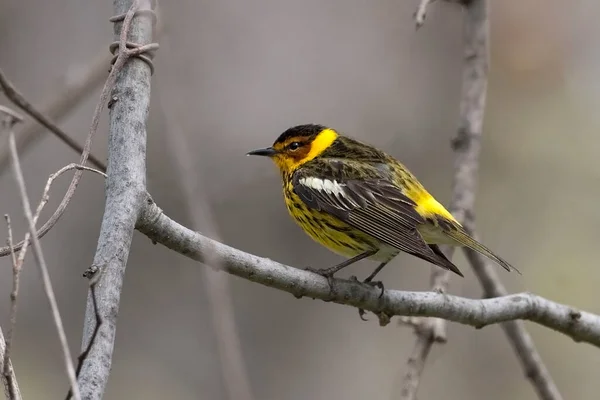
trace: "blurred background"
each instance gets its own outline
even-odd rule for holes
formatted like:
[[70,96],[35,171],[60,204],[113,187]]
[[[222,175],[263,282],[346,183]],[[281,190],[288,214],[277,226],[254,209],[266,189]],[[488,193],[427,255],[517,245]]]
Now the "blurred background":
[[[296,123],[322,123],[382,148],[401,159],[443,203],[449,203],[453,161],[449,143],[458,125],[462,53],[462,10],[440,1],[430,7],[425,27],[415,32],[412,16],[418,1],[305,0],[205,1],[162,2],[164,31],[157,54],[148,131],[148,187],[158,204],[173,218],[189,224],[174,156],[165,151],[173,128],[185,133],[205,197],[222,240],[229,245],[294,266],[331,266],[340,259],[312,242],[288,217],[281,196],[279,176],[270,161],[244,157],[246,151],[271,144],[279,133]],[[600,314],[597,243],[600,232],[600,137],[599,24],[600,3],[594,0],[507,0],[493,3],[491,67],[477,199],[477,225],[484,242],[523,271],[523,276],[498,271],[511,292],[528,291]],[[229,277],[238,331],[255,400],[398,398],[414,338],[410,329],[391,324],[382,329],[374,316],[361,323],[355,309],[308,299],[297,300],[286,293]],[[201,265],[136,235],[125,278],[112,371],[105,398],[227,399]],[[79,77],[112,42],[111,1],[43,0],[0,0],[0,66],[34,105],[47,104],[63,84]],[[450,323],[448,345],[433,347],[419,391],[419,399],[532,399],[536,397],[499,326],[478,330]],[[81,275],[92,261],[103,211],[103,181],[97,176],[85,175],[65,216],[42,241],[73,354],[79,352],[87,286]],[[68,388],[60,349],[37,269],[29,254],[23,272],[13,363],[26,399],[62,398]],[[546,329],[526,324],[565,399],[595,399],[599,390],[600,351]],[[31,200],[36,203],[49,174],[80,157],[48,134],[22,158]],[[388,289],[428,290],[430,267],[425,262],[401,255],[381,275]],[[100,90],[94,85],[86,98],[59,123],[83,144]],[[12,215],[17,237],[22,237],[25,226],[12,174],[0,170],[0,213]],[[459,251],[455,259],[467,278],[451,278],[450,293],[478,298],[482,291]],[[0,325],[7,330],[11,273],[9,258],[0,259]],[[103,160],[106,156],[107,116],[105,112],[93,149]],[[42,220],[48,217],[62,196],[70,177],[56,183]],[[367,276],[376,264],[366,261],[341,274]]]

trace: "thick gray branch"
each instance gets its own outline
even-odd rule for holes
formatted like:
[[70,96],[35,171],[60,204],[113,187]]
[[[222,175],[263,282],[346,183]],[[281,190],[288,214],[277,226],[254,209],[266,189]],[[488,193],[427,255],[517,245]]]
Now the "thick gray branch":
[[197,261],[205,262],[209,254],[220,259],[220,266],[226,272],[261,284],[288,292],[297,297],[305,296],[364,309],[377,313],[391,315],[436,317],[480,328],[491,324],[520,319],[529,320],[563,333],[577,341],[586,342],[600,348],[600,317],[568,306],[559,304],[532,294],[524,293],[489,299],[477,300],[430,292],[412,292],[387,290],[380,299],[378,289],[352,281],[340,279],[333,279],[333,292],[329,288],[327,279],[313,273],[281,264],[271,260],[252,255],[205,237],[179,224],[163,214],[161,209],[149,198],[138,222],[137,229],[154,241]]
[[[115,336],[121,289],[135,224],[144,199],[146,180],[145,160],[146,156],[146,135],[145,126],[148,113],[150,97],[150,68],[146,63],[133,57],[124,67],[118,76],[112,97],[115,101],[111,108],[106,189],[106,203],[96,252],[92,266],[101,274],[96,289],[99,313],[102,323],[96,339],[88,355],[83,364],[79,378],[82,399],[101,399],[109,376]],[[145,14],[134,17],[129,34],[129,41],[142,44],[152,42],[152,27],[151,18]],[[92,301],[89,293],[86,315],[82,348],[86,348],[96,324]],[[124,14],[131,8],[132,0],[114,0],[115,15]],[[115,23],[115,35],[118,39],[122,23]]]

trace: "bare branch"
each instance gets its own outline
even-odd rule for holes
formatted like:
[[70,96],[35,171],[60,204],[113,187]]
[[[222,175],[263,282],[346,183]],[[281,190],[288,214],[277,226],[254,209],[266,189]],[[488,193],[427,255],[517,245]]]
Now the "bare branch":
[[[0,328],[0,354],[2,361],[2,379],[5,391],[6,398],[12,400],[21,399],[20,390],[16,378],[10,357],[10,350],[12,342],[14,339],[14,332],[16,324],[16,315],[17,295],[20,271],[17,267],[17,260],[13,249],[11,252],[13,271],[13,290],[11,296],[10,324],[8,334],[8,338],[5,342],[2,332]],[[10,216],[5,214],[8,235],[7,244],[12,250],[13,246],[13,236]]]
[[0,359],[3,360],[3,366],[2,381],[4,388],[4,392],[6,399],[11,400],[21,400],[22,398],[20,390],[14,371],[12,364],[9,358],[6,357],[6,348],[7,344],[5,341],[3,333],[0,328]]
[[[147,45],[152,39],[152,12],[149,0],[114,0],[114,9],[119,18],[113,17],[115,32],[119,39],[118,54],[105,87],[112,87],[116,77],[115,90],[111,97],[107,179],[106,184],[106,203],[96,252],[92,265],[84,275],[90,277],[99,270],[103,270],[96,290],[98,309],[94,310],[93,295],[89,292],[82,343],[82,351],[92,344],[83,363],[78,378],[84,399],[98,399],[102,398],[110,372],[121,290],[135,225],[145,200],[146,172],[145,164],[146,154],[146,134],[145,127],[150,99],[150,85],[151,69],[148,62],[138,58],[130,59],[137,52],[136,47],[143,46],[146,51],[156,49],[158,44]],[[106,91],[101,98],[99,108],[103,106],[108,96]],[[92,124],[96,125],[99,114],[95,114]],[[103,324],[97,329],[97,316]],[[96,340],[92,342],[92,338],[97,330]],[[125,13],[124,20],[119,17]]]
[[[540,399],[545,400],[562,400],[563,398],[541,358],[530,335],[527,331],[522,321],[511,321],[500,324],[507,336],[512,347],[528,379],[530,380]],[[480,282],[483,288],[486,297],[499,297],[506,296],[508,292],[501,282],[493,266],[487,260],[477,253],[466,249],[465,254]],[[474,225],[474,218],[469,217],[466,222],[465,227],[473,237],[478,238],[473,229]],[[577,318],[577,312],[572,315],[573,320]]]
[[54,322],[57,330],[63,353],[67,374],[76,400],[81,399],[69,348],[64,328],[52,286],[45,260],[39,240],[35,235],[36,231],[35,224],[28,197],[26,190],[25,183],[19,160],[14,133],[10,127],[9,132],[9,145],[11,153],[15,179],[18,185],[25,216],[28,223],[29,231],[32,237],[34,257],[39,268],[42,278],[44,290],[50,306]]
[[[51,120],[43,113],[39,111],[30,103],[26,99],[9,80],[0,68],[0,87],[4,92],[7,98],[33,118],[39,123],[45,127],[68,146],[79,153],[82,153],[84,149],[79,143],[63,131]],[[90,154],[89,159],[92,164],[105,171],[105,165],[98,159],[94,156]],[[78,100],[87,89],[85,85],[76,93],[75,100]],[[99,71],[91,71],[97,73],[90,76],[90,81],[92,84],[94,78],[98,79]],[[65,96],[67,105],[71,104],[68,100],[72,102],[72,98]]]
[[585,342],[600,347],[600,316],[557,303],[529,293],[516,294],[490,299],[469,299],[442,293],[386,290],[381,298],[379,289],[350,280],[333,279],[333,291],[329,288],[328,280],[320,275],[285,265],[241,251],[203,236],[179,224],[163,214],[162,210],[149,197],[138,222],[137,229],[153,241],[190,258],[205,263],[210,250],[219,258],[224,271],[251,281],[288,292],[297,297],[308,297],[364,309],[378,314],[383,312],[389,316],[415,316],[434,317],[480,328],[492,324],[518,319],[528,320],[560,332],[579,342]]

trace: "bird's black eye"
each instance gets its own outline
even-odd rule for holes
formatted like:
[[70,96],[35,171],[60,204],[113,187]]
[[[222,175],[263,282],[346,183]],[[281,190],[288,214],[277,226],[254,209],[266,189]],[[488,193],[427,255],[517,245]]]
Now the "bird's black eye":
[[299,142],[293,142],[289,144],[288,147],[290,150],[294,151],[301,147],[301,143]]

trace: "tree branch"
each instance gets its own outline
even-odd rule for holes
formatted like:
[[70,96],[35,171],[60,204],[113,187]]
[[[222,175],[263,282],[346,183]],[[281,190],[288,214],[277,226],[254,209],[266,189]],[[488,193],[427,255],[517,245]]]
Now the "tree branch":
[[331,291],[327,279],[320,275],[285,265],[241,251],[203,236],[179,224],[165,215],[149,196],[136,228],[155,242],[160,243],[168,248],[197,261],[206,262],[208,253],[214,252],[226,272],[260,284],[288,292],[296,297],[308,297],[364,309],[377,314],[384,313],[389,316],[419,316],[440,318],[479,328],[492,324],[518,319],[528,320],[560,332],[579,342],[585,342],[600,347],[600,316],[557,303],[529,293],[516,294],[490,299],[470,299],[432,292],[418,292],[386,290],[380,299],[380,289],[349,280],[334,278]]
[[[83,399],[101,399],[109,377],[115,336],[121,289],[135,225],[145,197],[146,175],[146,135],[145,126],[149,108],[151,68],[145,60],[130,57],[141,52],[136,49],[138,42],[146,50],[154,49],[157,45],[147,45],[152,39],[152,19],[150,2],[146,0],[114,0],[115,15],[126,14],[122,23],[117,22],[121,19],[113,17],[115,33],[119,40],[119,51],[111,74],[119,72],[111,98],[110,125],[108,149],[108,162],[106,186],[106,203],[96,253],[87,277],[98,270],[102,270],[96,289],[97,303],[97,314],[94,309],[92,293],[88,292],[88,298],[82,345],[83,352],[89,347],[88,357],[83,361],[79,378]],[[96,330],[98,313],[102,322],[95,341],[89,346],[92,336]],[[128,45],[135,47],[129,51]]]

